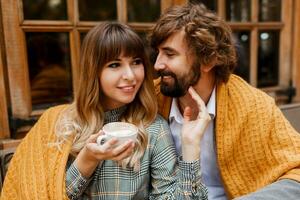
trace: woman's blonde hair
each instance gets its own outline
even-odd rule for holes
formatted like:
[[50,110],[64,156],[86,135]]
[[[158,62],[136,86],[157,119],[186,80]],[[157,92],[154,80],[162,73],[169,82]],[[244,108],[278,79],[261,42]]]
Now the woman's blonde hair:
[[102,92],[99,77],[105,64],[110,61],[117,59],[121,54],[130,57],[138,57],[142,59],[144,67],[145,78],[133,102],[128,105],[125,111],[121,116],[121,120],[135,124],[139,128],[139,132],[134,153],[128,158],[121,162],[122,167],[128,166],[138,169],[140,160],[143,155],[148,143],[148,138],[145,129],[155,118],[157,113],[157,105],[155,97],[152,74],[152,69],[142,40],[133,30],[126,25],[115,22],[103,22],[98,25],[88,32],[84,39],[81,50],[78,88],[75,94],[74,102],[63,111],[56,124],[56,133],[58,137],[58,143],[61,143],[69,138],[70,134],[74,136],[73,145],[71,149],[71,154],[76,156],[85,145],[88,138],[101,130],[104,122],[104,109],[101,104]]

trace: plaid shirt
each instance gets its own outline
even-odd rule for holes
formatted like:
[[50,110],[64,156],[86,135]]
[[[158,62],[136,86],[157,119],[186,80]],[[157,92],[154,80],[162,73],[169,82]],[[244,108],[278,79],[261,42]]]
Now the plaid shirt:
[[70,199],[118,199],[122,200],[129,199],[174,199],[178,200],[185,199],[197,199],[207,200],[207,188],[201,183],[200,160],[192,162],[185,162],[179,159],[177,160],[176,153],[168,125],[162,117],[158,117],[146,130],[149,138],[147,147],[141,161],[140,170],[136,172],[129,168],[124,169],[118,166],[114,161],[108,160],[101,162],[93,174],[88,180],[83,177],[71,161],[67,168],[66,179],[66,190]]

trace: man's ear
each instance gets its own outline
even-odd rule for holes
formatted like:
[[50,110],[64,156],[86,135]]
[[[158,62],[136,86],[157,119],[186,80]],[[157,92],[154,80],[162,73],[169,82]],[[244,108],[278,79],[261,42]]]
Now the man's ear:
[[217,59],[215,57],[210,63],[206,64],[202,64],[201,66],[201,70],[202,72],[206,72],[207,73],[211,71],[217,63]]

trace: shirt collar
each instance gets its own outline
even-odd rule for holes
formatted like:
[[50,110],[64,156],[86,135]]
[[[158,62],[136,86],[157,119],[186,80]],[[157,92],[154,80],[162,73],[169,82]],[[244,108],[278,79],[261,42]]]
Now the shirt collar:
[[[179,109],[178,104],[178,100],[177,98],[173,98],[172,101],[170,113],[169,118],[169,122],[172,122],[174,120],[178,123],[183,123],[183,117]],[[213,120],[216,114],[216,96],[215,94],[216,88],[215,86],[208,102],[206,106],[209,114]]]

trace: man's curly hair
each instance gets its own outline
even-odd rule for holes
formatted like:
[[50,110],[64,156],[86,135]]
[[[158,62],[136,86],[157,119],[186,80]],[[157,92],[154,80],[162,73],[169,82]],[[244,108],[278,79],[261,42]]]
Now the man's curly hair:
[[153,28],[150,37],[151,46],[155,49],[169,37],[174,33],[184,29],[185,33],[185,39],[188,47],[192,54],[194,54],[198,63],[203,65],[211,63],[213,61],[217,61],[214,68],[217,81],[227,82],[236,65],[236,51],[233,42],[231,29],[227,24],[214,13],[201,4],[194,4],[190,3],[183,6],[175,6],[168,9],[162,15]]

